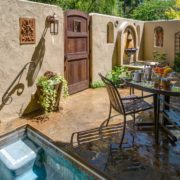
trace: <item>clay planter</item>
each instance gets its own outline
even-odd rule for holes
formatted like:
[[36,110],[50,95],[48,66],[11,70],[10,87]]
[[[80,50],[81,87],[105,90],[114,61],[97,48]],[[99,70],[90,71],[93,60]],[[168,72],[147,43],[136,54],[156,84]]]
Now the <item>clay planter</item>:
[[[53,111],[58,111],[59,109],[59,104],[61,95],[62,87],[62,82],[57,84],[56,85],[55,83],[54,88],[57,92],[56,100],[55,107]],[[37,89],[38,101],[40,96],[43,92],[41,91],[43,91],[42,88],[42,86],[37,85]]]

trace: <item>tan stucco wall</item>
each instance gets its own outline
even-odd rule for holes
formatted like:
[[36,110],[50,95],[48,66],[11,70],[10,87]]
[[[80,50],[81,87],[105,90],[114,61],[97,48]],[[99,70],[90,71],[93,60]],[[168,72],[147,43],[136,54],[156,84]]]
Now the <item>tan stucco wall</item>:
[[[37,80],[36,75],[41,75],[47,70],[57,72],[63,74],[64,65],[63,63],[64,53],[63,16],[63,12],[61,8],[53,6],[25,1],[17,0],[4,0],[0,2],[0,25],[1,29],[0,38],[0,97],[2,97],[4,93],[10,85],[20,71],[26,63],[30,61],[34,61],[39,62],[36,69],[34,76]],[[28,71],[29,67],[23,72],[21,77],[10,90],[12,94],[12,100],[9,104],[5,105],[1,102],[0,107],[0,121],[6,121],[21,116],[24,111],[28,106],[31,101],[31,97],[33,99],[36,88],[35,81],[32,85],[28,85],[27,76]],[[34,44],[20,45],[19,40],[19,17],[27,17],[36,19],[36,43]],[[45,20],[48,15],[53,15],[55,12],[59,21],[59,35],[51,35],[48,28],[43,40],[41,37],[43,33],[45,26]],[[18,83],[19,80],[20,87],[24,88],[23,92],[19,96],[15,87]]]
[[[0,24],[1,28],[0,39],[0,89],[0,95],[1,99],[7,89],[26,63],[30,61],[35,61],[37,64],[35,72],[33,75],[34,80],[48,70],[64,74],[64,20],[62,8],[45,4],[19,0],[4,0],[0,2]],[[91,83],[99,79],[98,73],[106,74],[108,71],[112,70],[113,65],[120,65],[122,60],[121,55],[124,50],[120,49],[123,44],[120,37],[120,32],[123,25],[126,22],[135,27],[139,26],[140,32],[137,31],[138,40],[137,47],[138,48],[137,55],[137,59],[142,60],[153,60],[153,51],[164,52],[168,54],[168,59],[172,66],[174,59],[174,34],[180,30],[180,21],[162,21],[146,22],[99,14],[91,13],[90,16],[91,19],[90,24],[90,68]],[[25,112],[27,113],[36,109],[38,104],[33,104],[30,102],[35,102],[34,97],[36,90],[35,80],[32,85],[29,83],[30,76],[28,67],[10,90],[12,98],[12,102],[7,101],[7,104],[0,103],[0,121],[7,121],[19,117]],[[19,40],[19,18],[21,17],[36,18],[36,43],[34,44],[20,45]],[[52,15],[56,13],[59,23],[59,35],[51,35],[48,28],[43,39],[42,37],[45,27],[45,20],[48,15]],[[161,48],[154,48],[154,28],[158,26],[162,26],[164,30],[164,46]],[[107,23],[112,22],[114,26],[114,43],[107,43]],[[20,88],[17,92],[17,83]]]
[[[142,47],[143,43],[143,26],[144,22],[140,21],[130,20],[132,19],[126,19],[118,17],[99,14],[93,13],[91,15],[90,13],[91,20],[90,41],[91,57],[90,61],[91,65],[91,80],[92,82],[98,80],[99,80],[98,72],[99,73],[101,73],[105,75],[108,71],[112,70],[112,65],[119,65],[121,64],[120,59],[119,43],[120,39],[118,36],[118,32],[123,22],[135,23],[135,26],[139,25],[140,28],[138,48],[138,59],[142,59],[143,51]],[[117,20],[118,22],[118,26],[116,27],[114,26],[114,43],[107,43],[107,24],[111,21],[114,25]]]
[[[174,62],[174,58],[175,48],[174,50],[175,45],[174,43],[175,37],[175,33],[179,32],[180,30],[180,20],[174,20],[172,21],[161,21],[145,22],[144,31],[144,59],[147,60],[152,60],[153,58],[153,52],[156,51],[160,53],[166,53],[167,55],[167,59],[171,66]],[[164,38],[163,47],[154,47],[154,28],[159,27],[157,26],[161,26],[163,28],[164,32]]]

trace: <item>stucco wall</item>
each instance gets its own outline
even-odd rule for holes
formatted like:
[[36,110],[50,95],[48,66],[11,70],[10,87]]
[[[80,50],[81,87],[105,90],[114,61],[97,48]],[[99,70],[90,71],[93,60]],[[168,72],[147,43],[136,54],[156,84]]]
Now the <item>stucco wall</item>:
[[[156,51],[160,53],[166,53],[167,55],[167,59],[171,66],[174,62],[174,53],[175,53],[174,49],[175,45],[174,43],[175,37],[175,33],[179,32],[180,30],[180,22],[179,20],[175,20],[173,21],[161,21],[145,22],[144,31],[144,36],[145,34],[144,41],[144,59],[148,60],[152,60],[153,58],[153,52]],[[164,38],[163,47],[154,47],[154,28],[159,27],[157,26],[161,26],[163,28],[164,32]]]
[[[32,71],[30,71],[29,66],[22,74],[10,90],[9,93],[11,97],[5,104],[1,101],[0,108],[0,121],[7,121],[18,117],[25,113],[31,112],[38,107],[35,99],[36,86],[35,82],[38,76],[42,75],[46,71],[48,70],[64,74],[64,21],[62,8],[45,4],[19,0],[2,0],[0,3],[0,25],[1,29],[0,38],[0,88],[0,97],[2,98],[4,93],[16,77],[26,63],[30,61],[36,61],[36,68]],[[137,21],[130,19],[126,19],[118,17],[92,13],[90,16],[91,19],[90,24],[90,70],[91,82],[99,80],[98,72],[99,73],[105,74],[112,69],[113,65],[120,65],[121,61],[119,57],[122,52],[119,48],[122,44],[120,40],[119,33],[123,23],[127,22],[136,27],[138,37],[137,54],[137,58],[140,60],[153,60],[153,51],[164,52],[168,54],[168,59],[172,66],[174,59],[174,34],[180,30],[180,21],[161,21],[149,22]],[[19,45],[19,17],[35,18],[36,22],[36,44]],[[45,20],[48,15],[52,15],[56,13],[59,23],[59,31],[58,35],[51,35],[48,29],[45,28]],[[154,28],[158,26],[162,26],[164,30],[164,46],[161,48],[154,48]],[[114,28],[114,43],[107,43],[107,24],[112,21]],[[139,31],[138,33],[137,27],[139,27]]]
[[[12,103],[9,98],[6,105],[1,102],[0,107],[0,121],[6,121],[20,116],[25,112],[33,111],[36,106],[31,106],[31,100],[33,103],[34,94],[36,90],[36,86],[34,80],[36,80],[38,76],[43,74],[47,70],[57,72],[63,74],[64,70],[64,66],[63,62],[64,54],[63,17],[63,12],[61,8],[53,6],[25,1],[17,0],[2,0],[0,3],[0,25],[1,29],[0,38],[0,97],[2,97],[5,92],[10,85],[26,63],[30,61],[35,61],[37,65],[35,71],[31,72],[29,71],[29,67],[23,72],[21,77],[18,79],[9,92],[12,94]],[[35,18],[36,22],[36,43],[34,44],[20,45],[19,40],[19,17],[24,17]],[[43,38],[42,36],[45,26],[45,20],[48,15],[53,15],[55,12],[59,21],[59,31],[58,35],[51,35],[48,28]]]
[[[120,65],[121,63],[119,58],[120,56],[120,52],[118,44],[119,39],[118,34],[119,29],[121,26],[123,22],[127,22],[132,23],[136,26],[140,25],[139,26],[140,30],[139,35],[139,42],[138,44],[139,48],[138,55],[138,59],[142,59],[143,53],[143,48],[142,50],[143,44],[143,26],[144,22],[140,21],[130,20],[132,19],[126,19],[118,17],[99,14],[93,13],[91,15],[90,13],[91,21],[90,37],[91,61],[90,59],[91,67],[91,80],[92,82],[98,80],[99,80],[98,72],[99,73],[101,73],[105,75],[108,71],[112,70],[112,66],[115,65]],[[116,27],[114,26],[114,43],[107,43],[107,24],[111,21],[114,25],[116,21],[119,23]]]

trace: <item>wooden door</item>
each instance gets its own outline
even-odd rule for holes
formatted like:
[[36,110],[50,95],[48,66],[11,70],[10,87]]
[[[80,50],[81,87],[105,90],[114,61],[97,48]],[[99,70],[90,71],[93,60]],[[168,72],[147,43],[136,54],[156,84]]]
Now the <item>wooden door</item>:
[[75,10],[69,10],[65,12],[65,20],[64,24],[65,30],[65,52],[64,63],[65,77],[68,82],[69,89],[69,93],[72,94],[83,90],[88,88],[89,86],[89,16],[86,14],[82,12]]

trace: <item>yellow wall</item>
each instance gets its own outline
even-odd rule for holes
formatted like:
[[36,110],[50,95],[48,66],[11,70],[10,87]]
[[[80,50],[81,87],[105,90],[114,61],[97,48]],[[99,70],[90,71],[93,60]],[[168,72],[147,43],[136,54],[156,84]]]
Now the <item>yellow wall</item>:
[[[99,72],[105,75],[108,71],[112,70],[113,65],[118,65],[122,64],[121,56],[124,51],[121,47],[124,47],[124,41],[121,41],[121,38],[120,30],[124,23],[126,23],[136,27],[139,26],[140,32],[138,34],[138,43],[137,60],[148,60],[153,61],[153,52],[155,51],[161,53],[167,53],[167,59],[172,67],[174,62],[175,46],[174,42],[175,38],[175,33],[180,32],[180,20],[168,21],[154,21],[150,22],[138,21],[130,19],[126,19],[118,17],[99,14],[94,13],[90,14],[91,18],[91,29],[90,33],[91,41],[91,78],[92,82],[100,79],[98,75]],[[161,26],[164,31],[164,38],[163,47],[154,47],[154,30],[157,26]],[[115,24],[116,21],[118,21],[118,25],[116,28],[114,25],[114,43],[107,44],[107,25],[109,21]]]
[[[144,29],[144,59],[147,60],[153,60],[153,52],[156,51],[160,53],[166,53],[167,55],[167,59],[171,66],[174,62],[175,46],[175,33],[179,32],[180,30],[180,20],[175,20],[173,21],[159,21],[145,22]],[[163,28],[164,32],[164,38],[163,47],[154,47],[154,28],[158,27],[156,26],[160,26]]]
[[[127,22],[130,24],[134,24],[134,26],[138,26],[139,24],[140,29],[138,46],[138,59],[142,59],[143,51],[143,27],[144,22],[142,21],[137,21],[129,19],[126,19],[118,17],[92,13],[91,15],[90,13],[91,21],[91,27],[90,34],[91,40],[90,38],[91,44],[90,43],[91,55],[91,61],[90,59],[91,65],[91,80],[92,82],[98,80],[99,80],[99,78],[98,73],[102,73],[104,75],[109,71],[111,71],[113,65],[119,65],[121,64],[120,55],[120,49],[122,44],[120,44],[120,37],[118,36],[121,25],[125,22]],[[118,22],[118,26],[114,26],[114,43],[107,43],[107,25],[111,21],[114,25],[117,21]]]

